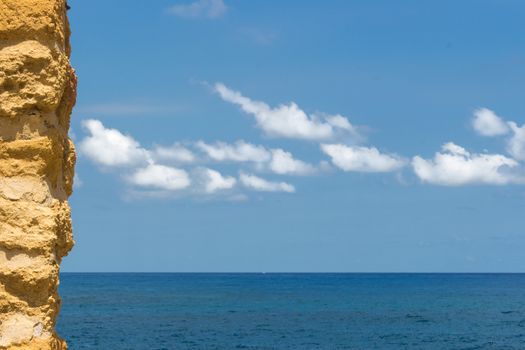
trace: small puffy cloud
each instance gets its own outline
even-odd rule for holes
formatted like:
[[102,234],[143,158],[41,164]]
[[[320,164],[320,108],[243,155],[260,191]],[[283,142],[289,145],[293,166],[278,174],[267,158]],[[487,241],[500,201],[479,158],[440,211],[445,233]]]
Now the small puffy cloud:
[[505,123],[503,119],[496,115],[492,110],[486,108],[482,108],[474,111],[474,117],[472,121],[473,127],[477,133],[483,136],[490,136],[488,137],[503,135],[509,133],[509,126]]
[[228,176],[224,176],[219,172],[212,169],[206,168],[202,170],[202,176],[204,180],[204,189],[206,193],[214,193],[218,191],[230,189],[234,187],[237,181],[234,177]]
[[427,160],[416,155],[412,160],[412,167],[417,176],[424,182],[440,185],[453,186],[472,184],[492,184],[499,185],[520,182],[519,178],[511,173],[511,169],[518,167],[518,163],[513,159],[497,154],[473,154],[464,149],[464,148],[453,143],[447,143],[442,146],[442,151],[435,154],[434,159]]
[[389,172],[398,170],[406,164],[405,160],[398,156],[393,154],[386,154],[382,153],[377,149],[373,147],[367,147],[349,146],[341,144],[321,144],[321,150],[330,157],[334,165],[345,171],[368,172]]
[[81,153],[85,155],[93,161],[101,165],[110,167],[123,166],[129,166],[147,162],[150,158],[148,151],[141,147],[139,143],[130,136],[126,135],[115,129],[105,128],[103,124],[98,120],[91,119],[83,121],[82,126],[91,134],[80,142],[79,146]]
[[309,115],[292,102],[286,105],[281,105],[272,109],[267,103],[252,100],[244,96],[239,92],[230,89],[222,83],[216,83],[213,88],[223,100],[240,106],[243,111],[254,116],[258,127],[262,129],[267,135],[271,136],[311,140],[325,140],[334,138],[339,133],[344,133],[353,128],[348,120],[341,116],[328,116],[323,119],[315,115]]
[[187,188],[192,184],[188,174],[185,170],[175,168],[163,165],[155,164],[151,164],[145,167],[137,169],[134,173],[127,177],[127,179],[131,184],[142,187],[164,190],[171,191],[181,190]]
[[158,161],[172,161],[180,163],[192,163],[196,161],[196,157],[190,150],[183,146],[179,144],[175,144],[167,147],[163,146],[157,146],[152,150],[151,154],[154,159]]
[[507,145],[506,149],[509,154],[516,159],[521,161],[525,160],[525,124],[520,127],[516,122],[512,121],[506,122],[492,111],[484,108],[475,111],[473,122],[474,129],[482,136],[491,136],[489,137],[511,134],[506,138]]
[[181,17],[188,18],[204,18],[211,19],[218,18],[224,15],[227,11],[227,7],[223,0],[197,0],[193,2],[185,4],[178,4],[173,6],[168,9],[168,13]]
[[470,153],[464,148],[452,142],[445,143],[447,144],[442,145],[442,151],[446,152],[450,154],[457,155],[465,157],[469,157]]
[[271,152],[272,156],[271,160],[269,164],[269,169],[275,173],[279,174],[302,175],[306,175],[314,173],[316,171],[315,167],[305,162],[293,158],[292,154],[281,149],[272,149]]
[[511,156],[519,160],[525,160],[525,124],[520,127],[514,122],[509,122],[508,124],[512,131],[512,136],[508,139],[507,144],[507,150]]
[[253,190],[257,191],[272,192],[286,192],[291,193],[295,192],[294,186],[285,182],[272,182],[256,176],[251,174],[246,174],[241,172],[239,179],[242,184],[246,187]]
[[220,142],[210,144],[200,141],[195,145],[210,158],[215,161],[222,162],[228,161],[233,162],[254,162],[259,170],[269,170],[277,174],[300,175],[306,175],[314,173],[316,170],[314,166],[300,160],[295,159],[291,153],[280,149],[268,149],[263,146],[251,144],[241,140],[231,144]]
[[357,132],[354,126],[350,123],[348,119],[338,114],[339,115],[327,115],[325,118],[328,123],[334,127],[337,128],[344,130],[350,131],[354,133],[358,133]]
[[241,140],[233,144],[229,144],[222,142],[217,142],[214,144],[208,144],[200,140],[196,145],[196,146],[210,158],[216,161],[252,162],[265,162],[270,160],[271,154],[265,147],[251,144]]

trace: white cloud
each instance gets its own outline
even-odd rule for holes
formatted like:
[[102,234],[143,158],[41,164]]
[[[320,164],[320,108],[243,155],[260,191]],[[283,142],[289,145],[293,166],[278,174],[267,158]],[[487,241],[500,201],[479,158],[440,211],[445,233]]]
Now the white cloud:
[[470,184],[494,184],[499,185],[511,183],[522,182],[519,178],[510,172],[511,169],[517,167],[518,163],[513,159],[497,154],[472,154],[463,148],[453,143],[447,143],[442,146],[442,151],[435,154],[434,159],[428,160],[417,156],[413,158],[412,163],[413,169],[417,176],[424,182],[440,185],[455,186]]
[[80,151],[93,161],[101,165],[108,166],[127,166],[136,165],[148,161],[150,158],[148,151],[141,147],[139,143],[130,136],[126,135],[115,129],[105,128],[103,124],[97,120],[90,119],[82,122],[83,126],[90,134],[79,145]]
[[341,144],[322,144],[320,149],[330,157],[334,165],[345,171],[368,172],[388,172],[398,170],[405,165],[405,160],[398,156],[393,154],[388,154],[380,153],[375,147],[365,147],[349,146]]
[[246,187],[257,191],[274,192],[290,192],[288,193],[296,192],[294,186],[285,182],[272,182],[256,176],[255,175],[247,174],[241,172],[239,179],[242,184]]
[[272,158],[269,164],[270,170],[278,174],[305,175],[311,174],[316,171],[315,167],[305,162],[293,158],[292,154],[281,149],[271,149]]
[[258,127],[262,129],[267,135],[282,137],[312,140],[325,140],[334,138],[338,132],[347,132],[353,128],[348,120],[341,116],[327,116],[325,122],[315,115],[308,115],[293,102],[273,108],[264,102],[254,101],[244,96],[239,92],[230,89],[221,83],[216,83],[214,88],[223,100],[240,106],[243,111],[254,116]]
[[306,175],[314,173],[316,171],[315,167],[303,161],[295,159],[291,153],[280,149],[268,149],[263,146],[251,144],[240,140],[233,144],[229,144],[222,142],[217,142],[214,144],[210,144],[200,141],[195,146],[202,151],[213,160],[221,162],[227,161],[238,162],[251,162],[256,163],[259,170],[269,170],[277,174],[300,175]]
[[187,172],[184,170],[157,164],[151,164],[145,167],[137,169],[132,175],[128,176],[127,180],[131,183],[138,186],[143,187],[172,191],[184,189],[190,186],[191,182]]
[[334,115],[332,116],[328,116],[326,117],[326,121],[331,125],[337,128],[338,128],[349,131],[356,132],[355,128],[352,126],[348,119],[340,115]]
[[472,121],[473,128],[477,131],[476,132],[483,136],[490,136],[488,137],[503,135],[509,133],[509,126],[498,116],[491,110],[486,108],[482,108],[474,111],[474,117]]
[[520,127],[514,122],[509,122],[508,124],[512,131],[513,135],[508,139],[507,146],[507,151],[515,158],[519,160],[525,160],[525,124]]
[[216,161],[252,162],[265,162],[270,160],[271,154],[265,147],[251,144],[241,140],[232,145],[222,142],[217,142],[214,144],[208,144],[200,140],[196,145],[200,150],[207,154],[207,156]]
[[205,18],[212,19],[220,17],[224,15],[227,11],[227,7],[223,1],[224,0],[197,0],[193,2],[186,4],[178,4],[171,7],[168,10],[169,13],[180,17],[191,18]]
[[219,172],[212,169],[206,168],[202,170],[202,175],[204,179],[205,184],[204,185],[204,189],[206,193],[214,193],[221,190],[225,190],[230,189],[234,187],[237,181],[234,177],[228,176],[224,176]]
[[447,144],[442,145],[442,151],[447,152],[447,153],[461,156],[465,157],[469,157],[470,153],[464,148],[452,142],[445,143]]
[[[143,149],[140,144],[129,135],[125,135],[118,130],[107,128],[98,120],[87,120],[82,123],[89,134],[80,143],[81,152],[98,164],[108,167],[129,167],[123,177],[129,184],[144,189],[137,192],[132,189],[130,193],[134,193],[140,197],[146,196],[158,198],[165,198],[175,191],[188,194],[210,194],[234,188],[238,181],[235,177],[222,175],[219,171],[207,168],[195,167],[189,173],[185,170],[166,165],[166,161],[185,163],[206,162],[206,159],[198,159],[192,151],[179,143],[174,143],[171,147],[156,146],[151,150]],[[315,171],[314,167],[304,162],[294,159],[292,154],[281,149],[270,149],[245,142],[241,140],[233,144],[218,142],[214,144],[208,144],[202,141],[195,144],[197,148],[203,151],[212,161],[254,162],[259,170],[268,170],[281,174],[305,174]],[[241,174],[241,179],[244,187],[259,191],[275,191],[294,192],[295,188],[290,184],[283,182],[271,182],[253,175]],[[77,187],[81,182],[77,179]]]
[[182,163],[192,163],[196,161],[196,157],[190,150],[185,147],[177,143],[169,147],[161,146],[156,146],[151,153],[153,158],[158,161],[172,161]]
[[510,131],[511,135],[506,139],[507,145],[506,150],[514,158],[521,161],[525,160],[525,124],[519,127],[517,123],[513,121],[506,122],[492,111],[484,108],[475,111],[473,122],[474,129],[482,136],[496,136],[507,135]]

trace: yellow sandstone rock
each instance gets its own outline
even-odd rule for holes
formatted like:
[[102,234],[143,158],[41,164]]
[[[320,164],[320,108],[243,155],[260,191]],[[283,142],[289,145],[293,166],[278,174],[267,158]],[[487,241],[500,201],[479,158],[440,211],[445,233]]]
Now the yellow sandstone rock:
[[65,0],[0,0],[0,349],[66,349],[66,343],[57,336],[54,328],[60,305],[57,289],[59,281],[59,263],[73,246],[70,213],[67,197],[71,194],[75,159],[74,147],[68,136],[70,114],[76,98],[76,77],[69,63],[69,26],[67,21]]

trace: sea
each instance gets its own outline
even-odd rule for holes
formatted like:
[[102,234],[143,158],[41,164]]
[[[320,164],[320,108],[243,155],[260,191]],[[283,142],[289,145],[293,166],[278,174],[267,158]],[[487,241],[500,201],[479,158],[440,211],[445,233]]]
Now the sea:
[[362,274],[222,273],[62,273],[60,289],[62,305],[57,327],[60,335],[67,340],[70,349],[99,349],[108,350],[141,349],[156,350],[177,349],[468,349],[525,349],[525,274]]

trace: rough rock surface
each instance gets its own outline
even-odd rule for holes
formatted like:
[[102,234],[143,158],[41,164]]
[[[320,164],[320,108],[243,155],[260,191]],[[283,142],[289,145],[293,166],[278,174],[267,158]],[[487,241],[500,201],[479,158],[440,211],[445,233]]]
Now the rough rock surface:
[[73,246],[69,204],[66,200],[71,193],[75,158],[74,147],[68,136],[70,115],[76,97],[76,77],[69,63],[69,28],[67,20],[65,0],[0,0],[0,349],[66,349],[66,343],[58,337],[54,329],[60,302],[57,290],[59,279],[59,263]]

